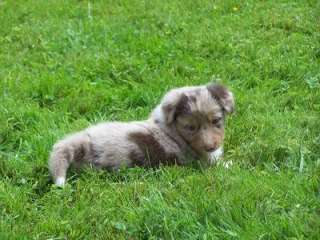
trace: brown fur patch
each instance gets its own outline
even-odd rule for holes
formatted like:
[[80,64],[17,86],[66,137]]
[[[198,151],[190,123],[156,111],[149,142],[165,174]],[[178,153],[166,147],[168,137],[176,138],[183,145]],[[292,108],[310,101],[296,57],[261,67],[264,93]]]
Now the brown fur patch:
[[229,99],[229,92],[227,88],[221,85],[215,84],[210,84],[212,85],[208,85],[207,88],[210,93],[215,100],[216,98],[216,100],[223,110],[224,110],[230,113],[234,111],[233,101]]
[[190,112],[191,110],[189,104],[188,105],[189,100],[187,96],[183,94],[180,99],[176,107],[175,112],[175,119],[178,115],[185,114],[186,114]]
[[212,84],[213,85],[208,85],[207,88],[208,90],[215,99],[217,100],[227,97],[228,93],[228,91],[225,87],[220,85]]
[[84,144],[80,144],[80,146],[75,148],[74,149],[74,162],[79,162],[83,160],[85,156],[86,152],[86,150],[84,146],[82,145]]
[[218,129],[209,129],[206,131],[198,133],[191,139],[190,139],[189,143],[195,151],[199,153],[207,151],[211,151],[216,149],[222,145],[224,136],[224,132],[222,129],[216,130]]
[[152,134],[148,134],[137,132],[136,133],[132,133],[128,135],[129,140],[133,142],[138,146],[140,151],[134,150],[130,152],[129,157],[133,162],[133,166],[153,167],[157,167],[161,164],[166,165],[172,165],[177,163],[177,156],[172,153],[167,153],[161,144],[156,140]]
[[190,101],[194,103],[197,101],[195,100],[197,100],[195,96],[189,96]]

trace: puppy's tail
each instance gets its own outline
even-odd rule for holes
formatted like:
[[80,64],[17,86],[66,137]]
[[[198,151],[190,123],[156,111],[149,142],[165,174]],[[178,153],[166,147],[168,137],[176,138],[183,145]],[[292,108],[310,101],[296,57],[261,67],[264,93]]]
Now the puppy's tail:
[[83,163],[87,160],[90,153],[90,138],[85,132],[82,132],[69,136],[55,144],[51,153],[49,161],[49,169],[54,181],[57,186],[64,186],[66,180],[66,176],[69,166],[73,163],[77,165],[81,165]]

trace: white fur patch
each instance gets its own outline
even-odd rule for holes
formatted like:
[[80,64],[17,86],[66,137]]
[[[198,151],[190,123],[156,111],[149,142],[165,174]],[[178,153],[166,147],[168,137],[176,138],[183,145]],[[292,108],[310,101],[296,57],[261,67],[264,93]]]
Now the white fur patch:
[[226,168],[228,169],[229,168],[233,165],[233,162],[231,161],[223,161],[221,160],[223,155],[223,148],[221,147],[216,150],[210,153],[210,163],[213,164],[221,164]]
[[59,187],[63,187],[65,184],[65,178],[63,177],[58,177],[55,182],[55,184]]
[[224,148],[220,147],[218,149],[210,153],[209,157],[210,161],[211,165],[212,164],[218,161],[223,155],[223,149]]

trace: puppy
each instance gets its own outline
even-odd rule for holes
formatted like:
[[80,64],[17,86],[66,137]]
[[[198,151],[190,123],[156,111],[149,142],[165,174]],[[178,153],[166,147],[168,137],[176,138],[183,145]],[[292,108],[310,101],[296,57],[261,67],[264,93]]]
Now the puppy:
[[136,166],[147,167],[157,167],[161,165],[184,165],[193,160],[203,160],[210,165],[222,156],[223,152],[224,126],[225,115],[234,111],[234,98],[232,93],[224,86],[213,84],[203,86],[185,87],[171,90],[164,96],[161,102],[153,111],[148,120],[135,122],[106,122],[88,128],[82,131],[68,136],[54,145],[49,161],[49,169],[56,185],[61,186],[65,185],[67,170],[71,164],[79,167],[85,164],[90,164],[94,167],[113,170],[123,167],[132,167]]

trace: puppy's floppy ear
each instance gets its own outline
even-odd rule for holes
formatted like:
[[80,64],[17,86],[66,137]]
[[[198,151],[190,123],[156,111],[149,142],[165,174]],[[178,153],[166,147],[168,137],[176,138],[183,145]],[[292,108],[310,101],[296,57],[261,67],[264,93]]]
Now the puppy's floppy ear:
[[175,119],[177,115],[182,113],[186,113],[189,111],[188,98],[186,95],[181,92],[177,90],[171,90],[163,99],[161,103],[161,107],[164,117],[165,122],[168,124],[172,123]]
[[224,111],[228,113],[232,113],[234,111],[235,105],[234,100],[233,93],[223,86],[218,84],[210,84],[206,86],[208,90],[214,99],[220,104]]

